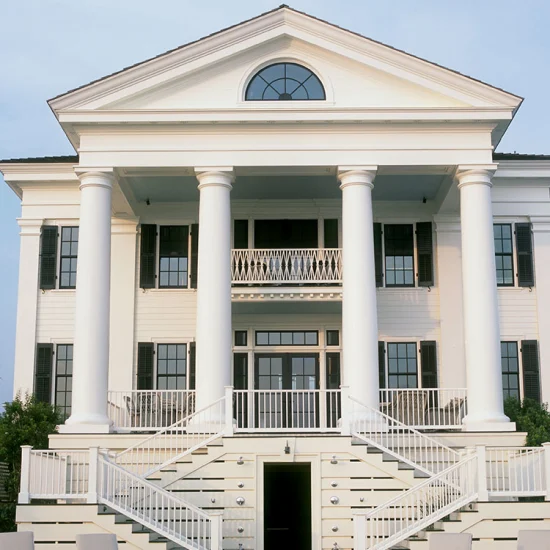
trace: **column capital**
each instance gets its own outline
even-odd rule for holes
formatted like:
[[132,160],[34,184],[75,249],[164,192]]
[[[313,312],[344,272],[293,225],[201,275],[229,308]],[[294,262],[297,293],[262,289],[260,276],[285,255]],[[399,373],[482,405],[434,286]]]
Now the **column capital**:
[[80,188],[81,190],[86,187],[103,187],[111,190],[116,180],[113,169],[111,168],[94,168],[76,167],[75,172],[80,181]]
[[342,189],[347,186],[352,185],[366,185],[372,189],[374,186],[374,179],[376,175],[378,167],[373,165],[369,166],[338,166],[338,178],[341,183],[340,188]]
[[40,236],[43,223],[45,219],[39,218],[17,218],[17,222],[20,228],[20,236]]
[[200,189],[207,186],[220,186],[227,187],[231,190],[235,178],[233,167],[195,167],[195,174],[199,182],[198,188]]
[[492,188],[492,178],[497,168],[497,164],[489,164],[485,165],[460,165],[457,167],[456,178],[458,181],[458,187],[460,188],[466,185],[479,184],[486,185]]

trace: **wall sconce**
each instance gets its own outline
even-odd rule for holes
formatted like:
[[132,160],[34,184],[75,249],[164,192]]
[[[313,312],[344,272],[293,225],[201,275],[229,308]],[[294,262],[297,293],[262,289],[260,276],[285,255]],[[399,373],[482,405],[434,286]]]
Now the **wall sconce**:
[[334,527],[333,525],[331,529],[333,532],[337,532],[338,530],[338,526],[334,525]]
[[236,500],[237,505],[241,506],[244,505],[245,501],[246,500],[242,497],[237,497]]
[[244,487],[244,483],[242,481],[238,483],[238,488],[242,488]]
[[338,460],[336,459],[336,455],[333,455],[331,460],[331,464],[338,464]]
[[338,484],[336,481],[332,481],[331,483],[331,487],[335,488],[336,486],[337,488]]
[[237,465],[243,465],[244,463],[243,457],[241,455],[237,461]]
[[241,526],[239,526],[237,530],[238,532],[238,533],[242,534],[244,532],[244,528]]
[[290,448],[288,444],[288,441],[286,441],[286,444],[284,448],[284,453],[286,454],[290,454]]
[[339,498],[337,496],[333,496],[330,498],[330,502],[334,505],[338,504],[339,502]]

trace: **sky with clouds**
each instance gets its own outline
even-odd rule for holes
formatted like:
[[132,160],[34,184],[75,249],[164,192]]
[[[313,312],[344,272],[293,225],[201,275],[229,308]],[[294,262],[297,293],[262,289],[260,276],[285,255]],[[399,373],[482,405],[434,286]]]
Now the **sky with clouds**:
[[[45,101],[68,90],[276,7],[278,2],[263,0],[205,0],[201,2],[183,0],[2,0],[0,14],[0,159],[74,153]],[[294,0],[290,5],[294,8],[492,84],[526,98],[498,150],[531,153],[550,153],[550,109],[548,100],[550,85],[550,2],[542,0],[340,0]],[[11,399],[12,389],[18,267],[18,227],[15,219],[20,215],[19,200],[4,183],[0,182],[0,403]]]

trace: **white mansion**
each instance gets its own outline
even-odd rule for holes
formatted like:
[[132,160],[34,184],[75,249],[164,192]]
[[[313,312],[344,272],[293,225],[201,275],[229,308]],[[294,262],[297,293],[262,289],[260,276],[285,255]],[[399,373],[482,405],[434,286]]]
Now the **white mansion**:
[[523,100],[518,96],[281,5],[270,12],[58,96],[48,101],[78,156],[1,160],[0,171],[22,202],[21,237],[14,392],[30,392],[60,408],[66,420],[45,451],[24,447],[18,525],[34,532],[38,548],[73,548],[76,533],[114,532],[127,549],[268,550],[427,548],[431,531],[472,532],[475,550],[515,549],[518,530],[550,527],[550,447],[530,448],[503,411],[505,397],[550,401],[550,156],[493,153]]

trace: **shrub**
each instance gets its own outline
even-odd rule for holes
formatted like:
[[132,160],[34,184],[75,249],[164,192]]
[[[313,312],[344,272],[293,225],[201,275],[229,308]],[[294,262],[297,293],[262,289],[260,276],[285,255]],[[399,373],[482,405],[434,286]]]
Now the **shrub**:
[[5,410],[0,416],[0,462],[5,462],[8,466],[8,475],[5,485],[7,496],[7,502],[0,506],[0,532],[16,530],[15,517],[15,509],[18,497],[21,467],[21,445],[29,445],[39,449],[48,449],[48,436],[56,431],[56,426],[62,422],[61,416],[56,408],[50,404],[37,401],[33,396],[22,397],[18,395],[11,403],[5,403]]
[[511,421],[516,422],[516,427],[518,431],[527,432],[526,446],[539,446],[543,443],[550,441],[550,414],[547,403],[541,404],[534,400],[530,399],[526,399],[522,402],[514,398],[507,398],[504,403],[504,411]]

